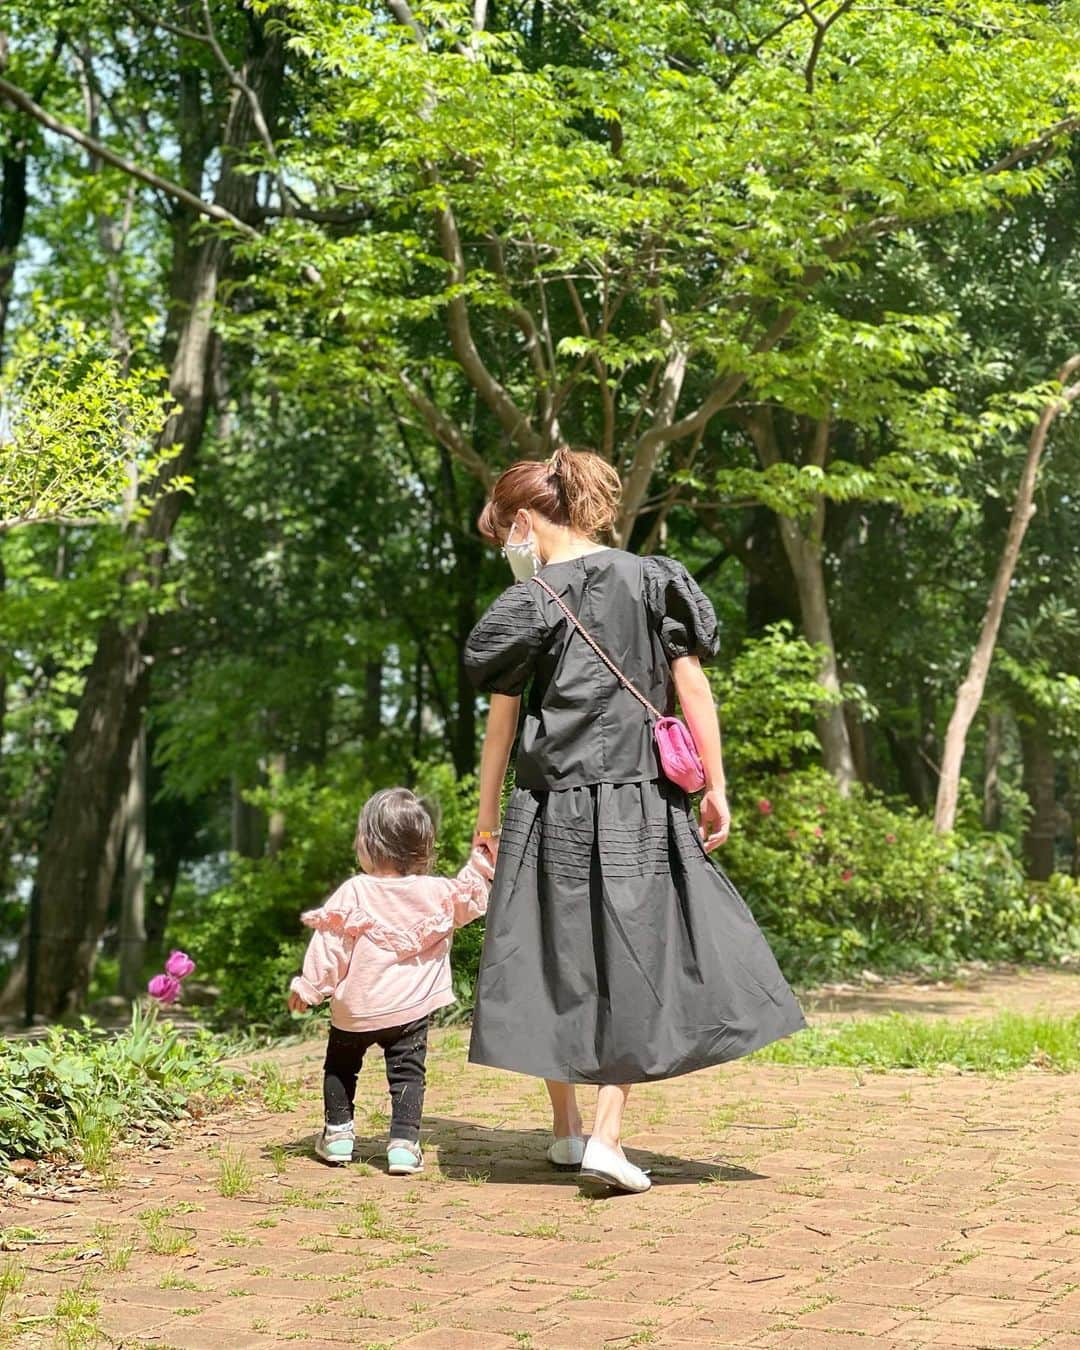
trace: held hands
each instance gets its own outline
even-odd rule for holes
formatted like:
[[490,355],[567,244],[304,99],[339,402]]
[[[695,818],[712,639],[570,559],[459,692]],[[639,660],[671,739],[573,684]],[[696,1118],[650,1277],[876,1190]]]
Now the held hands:
[[289,1012],[294,1013],[303,1013],[308,1011],[308,1005],[299,994],[294,990],[289,993],[287,1004]]
[[482,828],[478,825],[474,831],[472,841],[472,852],[481,854],[493,872],[497,858],[500,839],[497,825],[491,829]]
[[731,815],[725,792],[721,789],[709,789],[702,796],[699,809],[699,836],[706,852],[710,852],[727,841],[731,823]]

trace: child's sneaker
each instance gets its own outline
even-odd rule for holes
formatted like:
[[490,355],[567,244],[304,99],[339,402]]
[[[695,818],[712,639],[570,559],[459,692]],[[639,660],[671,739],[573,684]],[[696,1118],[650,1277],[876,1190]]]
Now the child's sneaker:
[[326,1126],[315,1142],[315,1154],[322,1160],[331,1165],[340,1165],[349,1163],[352,1159],[355,1136],[353,1123],[339,1126]]
[[387,1149],[388,1172],[393,1176],[411,1175],[420,1172],[423,1168],[423,1155],[418,1143],[401,1139],[391,1139]]

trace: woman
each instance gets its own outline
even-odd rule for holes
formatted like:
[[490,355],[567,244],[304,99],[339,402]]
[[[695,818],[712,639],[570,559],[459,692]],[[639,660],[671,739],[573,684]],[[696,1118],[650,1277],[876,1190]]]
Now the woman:
[[[745,903],[705,855],[725,841],[730,823],[717,718],[701,661],[716,655],[718,626],[710,603],[680,564],[665,557],[640,557],[597,542],[614,524],[620,484],[613,468],[595,454],[562,449],[547,462],[517,462],[499,477],[478,523],[483,536],[502,546],[517,580],[486,612],[469,637],[464,661],[474,685],[492,696],[481,762],[479,813],[474,843],[495,862],[469,1060],[545,1078],[554,1111],[549,1161],[630,1192],[649,1189],[649,1177],[626,1159],[620,1144],[622,1114],[632,1083],[663,1079],[736,1058],[803,1027],[802,1015]],[[579,618],[597,645],[652,704],[670,714],[677,696],[703,759],[706,781],[695,830],[687,795],[662,775],[647,709],[615,676],[561,606]],[[527,700],[512,793],[500,830],[499,799],[524,694]],[[575,1094],[577,1082],[600,1085],[594,1127],[586,1144]]]

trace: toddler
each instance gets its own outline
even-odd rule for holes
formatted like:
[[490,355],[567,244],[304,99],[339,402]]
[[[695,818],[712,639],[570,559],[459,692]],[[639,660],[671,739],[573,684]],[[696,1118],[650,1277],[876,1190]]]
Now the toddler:
[[345,882],[320,908],[301,915],[303,923],[314,930],[300,975],[293,979],[287,1006],[297,1013],[331,998],[331,1024],[324,1069],[325,1126],[315,1146],[318,1157],[332,1165],[350,1162],[354,1144],[353,1111],[357,1080],[366,1050],[377,1043],[383,1050],[392,1111],[387,1158],[390,1175],[407,1175],[421,1171],[420,1124],[423,1106],[429,1013],[453,1002],[449,954],[454,930],[484,914],[492,868],[478,851],[454,879],[428,875],[434,852],[435,825],[428,807],[405,787],[376,792],[360,812],[355,847],[362,873]]

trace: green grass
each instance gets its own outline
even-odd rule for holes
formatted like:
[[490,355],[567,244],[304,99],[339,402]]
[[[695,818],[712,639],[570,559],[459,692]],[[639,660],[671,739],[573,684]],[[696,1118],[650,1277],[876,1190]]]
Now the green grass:
[[158,1287],[163,1290],[173,1290],[196,1291],[200,1288],[196,1282],[178,1275],[174,1272],[169,1272],[159,1280]]
[[58,1296],[53,1316],[56,1344],[70,1350],[80,1347],[98,1345],[104,1338],[97,1324],[100,1303],[86,1284],[60,1292]]
[[1042,1069],[1062,1072],[1080,1069],[1080,1016],[1062,1017],[1002,1013],[987,1019],[952,1020],[895,1013],[815,1027],[760,1050],[753,1058],[769,1063],[817,1066],[842,1066],[882,1071],[893,1069],[931,1070],[948,1065],[966,1071],[995,1073],[1019,1070],[1032,1065]]
[[283,1113],[295,1109],[300,1101],[303,1084],[299,1077],[289,1079],[285,1077],[279,1065],[270,1060],[258,1065],[257,1076],[263,1101],[270,1112]]
[[172,1216],[173,1210],[164,1207],[145,1210],[139,1214],[139,1221],[144,1230],[149,1251],[157,1255],[174,1255],[190,1246],[194,1232],[166,1226],[165,1220]]
[[224,1198],[232,1198],[249,1194],[254,1189],[255,1175],[247,1159],[237,1151],[232,1149],[223,1149],[218,1158],[219,1170],[217,1185],[218,1192]]
[[111,1179],[112,1152],[116,1141],[115,1127],[112,1122],[91,1110],[77,1112],[75,1118],[75,1134],[80,1147],[83,1161],[89,1171],[105,1179]]
[[10,1298],[21,1290],[25,1279],[25,1273],[14,1260],[8,1260],[0,1271],[0,1314],[4,1312],[5,1305]]
[[127,1270],[134,1249],[134,1242],[129,1239],[116,1243],[117,1225],[105,1222],[97,1222],[93,1228],[93,1235],[102,1248],[104,1267],[111,1272],[120,1273]]

